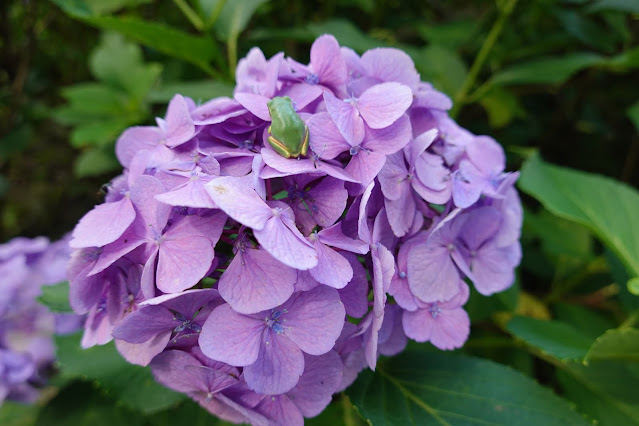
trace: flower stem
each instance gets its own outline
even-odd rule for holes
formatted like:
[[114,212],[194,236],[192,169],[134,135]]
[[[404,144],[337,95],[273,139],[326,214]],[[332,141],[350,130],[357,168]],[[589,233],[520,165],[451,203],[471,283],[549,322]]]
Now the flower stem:
[[466,97],[468,93],[473,86],[484,63],[502,31],[507,19],[512,13],[518,0],[507,0],[503,7],[499,8],[499,15],[492,27],[478,53],[473,63],[459,92],[455,95],[454,106],[450,113],[452,118],[456,117],[462,105],[467,101]]
[[173,0],[175,4],[181,11],[184,15],[198,31],[202,31],[204,28],[204,23],[197,14],[188,4],[185,0]]

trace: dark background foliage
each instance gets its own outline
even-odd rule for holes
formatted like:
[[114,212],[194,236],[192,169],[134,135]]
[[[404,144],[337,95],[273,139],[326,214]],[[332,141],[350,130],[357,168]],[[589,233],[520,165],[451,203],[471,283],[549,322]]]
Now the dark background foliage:
[[[506,292],[486,299],[473,293],[467,307],[473,321],[471,337],[461,353],[498,362],[433,355],[425,344],[414,348],[401,360],[383,362],[377,375],[365,373],[346,396],[342,395],[315,424],[356,423],[360,420],[351,407],[377,424],[400,424],[407,412],[399,408],[379,408],[405,403],[413,423],[463,424],[478,421],[541,423],[547,421],[533,412],[553,412],[558,403],[551,391],[576,404],[577,420],[597,420],[602,424],[637,424],[639,417],[637,357],[639,299],[627,290],[639,290],[633,278],[639,274],[630,246],[639,246],[637,193],[616,182],[639,186],[639,0],[485,0],[467,1],[331,0],[315,2],[300,0],[162,0],[5,0],[0,8],[0,234],[2,242],[19,235],[58,238],[67,232],[87,210],[101,201],[100,187],[119,172],[112,147],[120,131],[133,124],[152,124],[154,116],[162,116],[173,93],[180,92],[200,101],[232,92],[235,63],[253,46],[259,46],[268,57],[280,51],[305,63],[313,38],[327,31],[358,52],[378,46],[395,46],[411,54],[421,76],[454,99],[457,122],[475,133],[493,135],[506,149],[510,170],[520,169],[527,159],[520,184],[526,211],[523,239],[524,257],[515,286]],[[129,405],[110,409],[103,404],[120,395],[88,371],[66,371],[46,408],[46,416],[61,416],[69,397],[82,394],[88,406],[117,420],[122,415],[155,425],[169,414],[146,417]],[[475,406],[471,397],[451,408],[441,401],[445,393],[473,394],[475,385],[443,381],[436,373],[468,369],[470,365],[485,372],[485,389],[476,392],[495,402]],[[169,399],[157,406],[196,425],[208,421],[196,407]],[[420,364],[410,378],[402,378],[398,366],[413,359],[416,350],[434,366],[428,371]],[[615,183],[596,181],[545,165],[534,152],[550,163],[611,177]],[[503,366],[507,365],[546,386],[537,399],[516,399],[537,385]],[[91,378],[105,393],[87,394],[87,383],[72,381],[75,377]],[[575,422],[574,412],[566,405],[562,424]],[[500,387],[512,390],[512,400],[501,394]],[[9,407],[18,419],[21,407]],[[494,411],[511,417],[490,417]],[[370,390],[385,387],[387,394]]]

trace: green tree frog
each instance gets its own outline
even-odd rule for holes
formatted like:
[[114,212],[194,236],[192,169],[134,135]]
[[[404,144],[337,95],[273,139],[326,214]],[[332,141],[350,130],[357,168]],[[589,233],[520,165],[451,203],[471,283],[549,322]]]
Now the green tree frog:
[[271,124],[268,129],[268,141],[275,151],[286,158],[297,157],[301,155],[307,156],[309,141],[309,132],[307,126],[295,111],[290,97],[274,97],[267,104],[271,118]]

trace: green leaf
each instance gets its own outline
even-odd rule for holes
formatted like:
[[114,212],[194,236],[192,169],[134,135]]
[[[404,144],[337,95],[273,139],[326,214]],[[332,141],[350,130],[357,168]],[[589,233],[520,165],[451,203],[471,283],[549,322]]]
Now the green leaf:
[[31,405],[22,404],[11,401],[5,401],[0,405],[0,425],[7,426],[30,426],[34,425],[38,412],[38,408]]
[[523,191],[536,198],[550,211],[559,216],[585,225],[607,245],[622,260],[633,276],[639,276],[639,223],[636,216],[639,211],[639,192],[622,183],[606,177],[556,166],[544,163],[537,154],[526,161],[522,168],[519,186]]
[[69,303],[69,284],[66,280],[57,284],[45,286],[41,287],[42,294],[38,297],[38,301],[45,305],[53,312],[73,312],[73,311]]
[[587,8],[587,12],[598,12],[604,10],[610,10],[630,13],[635,14],[639,14],[639,3],[635,0],[597,0]]
[[[582,372],[590,371],[585,367],[575,364],[573,374],[583,373],[576,377],[565,371],[559,371],[557,377],[566,397],[577,404],[577,409],[595,419],[603,426],[635,426],[639,425],[639,406],[623,402],[610,396],[606,389],[601,387],[594,374],[587,375]],[[620,383],[626,392],[636,392],[636,387],[639,383],[634,382],[634,390],[628,381],[623,379]],[[604,374],[599,374],[600,378],[606,379]]]
[[68,14],[72,16],[89,16],[109,13],[125,7],[133,7],[142,4],[149,3],[153,0],[49,0],[59,6]]
[[585,359],[586,363],[593,361],[609,360],[626,361],[639,364],[639,330],[634,328],[621,328],[619,329],[609,330],[595,341],[587,354]]
[[357,380],[348,390],[351,400],[362,415],[374,425],[456,425],[461,424],[573,425],[587,424],[567,403],[550,390],[539,385],[532,379],[510,368],[487,360],[437,352],[430,352],[423,348],[412,348],[395,357],[381,361],[375,374],[369,370],[362,372]]
[[417,69],[421,75],[422,80],[428,81],[432,83],[434,87],[453,97],[462,87],[467,75],[467,67],[460,57],[455,51],[443,46],[435,45],[431,45],[423,49],[412,54]]
[[197,102],[205,102],[213,98],[223,96],[233,97],[233,86],[229,84],[221,82],[208,80],[200,81],[170,82],[161,86],[161,87],[150,92],[148,98],[152,102],[165,104],[169,102],[173,96],[177,93],[190,97]]
[[151,22],[129,17],[118,18],[114,17],[91,17],[82,19],[83,21],[99,28],[116,31],[144,45],[166,54],[194,64],[208,72],[212,71],[209,62],[219,57],[219,52],[214,42],[210,39],[189,34],[164,24]]
[[587,308],[581,305],[565,303],[555,303],[552,308],[557,320],[568,324],[580,330],[580,332],[592,339],[592,342],[608,330],[613,328],[617,325],[612,319],[605,316],[599,312]]
[[221,39],[225,41],[236,39],[241,32],[245,29],[252,16],[257,8],[268,0],[227,0],[225,3],[215,26],[216,32]]
[[635,295],[639,295],[639,277],[635,277],[631,279],[627,282],[627,287],[630,292]]
[[93,83],[82,83],[63,89],[62,94],[70,104],[70,107],[81,112],[85,115],[101,116],[118,114],[126,111],[127,99],[126,93],[104,84],[91,82]]
[[71,145],[75,147],[98,146],[108,146],[111,150],[114,142],[117,138],[130,124],[134,124],[143,117],[138,114],[133,114],[126,116],[122,116],[100,120],[89,121],[83,124],[78,125],[71,133]]
[[494,87],[485,95],[480,98],[479,102],[486,111],[488,115],[490,126],[494,128],[500,128],[506,126],[516,117],[525,117],[525,112],[519,102],[518,98],[511,93],[504,89],[499,87]]
[[457,20],[437,25],[427,24],[417,26],[418,31],[424,40],[432,44],[438,45],[455,50],[463,46],[476,36],[479,28],[480,20]]
[[556,321],[541,320],[527,317],[515,316],[508,323],[506,328],[510,333],[532,346],[560,360],[577,359],[582,360],[586,355],[592,342],[592,339],[584,335],[577,329],[567,324]]
[[138,426],[143,425],[142,418],[134,411],[121,405],[116,405],[115,401],[103,394],[90,383],[77,381],[66,387],[42,409],[38,415],[35,426],[70,425],[111,426],[117,425]]
[[96,148],[91,148],[84,151],[77,157],[74,166],[74,174],[79,178],[91,176],[97,176],[117,170],[121,167],[113,151],[100,147]]
[[561,84],[577,72],[583,69],[601,63],[604,57],[592,53],[580,52],[567,54],[560,57],[550,57],[533,60],[516,64],[497,73],[491,78],[490,83],[496,85],[532,84],[555,85]]
[[56,342],[58,363],[64,376],[88,379],[94,381],[114,398],[118,400],[123,404],[136,409],[145,413],[153,413],[173,405],[185,398],[185,395],[174,392],[154,381],[149,368],[130,364],[122,358],[115,348],[113,342],[102,346],[96,346],[86,349],[80,348],[80,335],[72,335],[68,336],[56,336]]
[[190,399],[186,399],[176,406],[156,413],[146,418],[148,426],[175,426],[179,425],[194,426],[225,426],[231,424],[218,419],[199,405]]
[[624,72],[639,67],[639,47],[634,47],[623,52],[606,60],[603,65],[610,67],[614,71]]
[[550,213],[546,210],[542,210],[537,214],[525,209],[524,222],[524,228],[527,235],[537,237],[541,240],[543,251],[552,256],[566,256],[584,261],[591,260],[593,256],[593,240],[592,235],[589,230],[582,225],[556,216]]
[[103,35],[100,46],[91,55],[89,63],[92,74],[98,79],[113,87],[117,87],[139,99],[143,98],[153,86],[163,68],[158,64],[144,64],[142,50],[137,44],[126,42],[120,34],[108,32]]
[[326,33],[334,35],[338,41],[340,45],[349,47],[360,53],[383,45],[385,44],[368,36],[353,24],[349,21],[340,19],[335,19],[316,24],[309,24],[308,29],[317,37]]
[[626,114],[630,119],[634,125],[638,133],[639,131],[639,102],[637,102],[634,104],[626,110]]

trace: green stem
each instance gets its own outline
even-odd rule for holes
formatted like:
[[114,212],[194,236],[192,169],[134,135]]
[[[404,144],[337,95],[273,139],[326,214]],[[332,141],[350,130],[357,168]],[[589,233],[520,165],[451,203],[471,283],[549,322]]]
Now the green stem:
[[204,23],[197,14],[188,4],[185,0],[173,0],[175,4],[181,11],[185,16],[198,31],[202,31],[204,27]]
[[227,42],[227,55],[229,66],[229,71],[232,82],[235,80],[235,71],[237,64],[237,44],[238,34],[231,34]]
[[638,321],[639,323],[639,309],[637,309],[629,315],[626,319],[619,327],[620,328],[628,328],[633,327]]
[[454,105],[450,114],[452,118],[455,118],[461,107],[466,102],[466,96],[470,90],[474,85],[480,71],[485,61],[496,42],[504,27],[506,21],[512,13],[518,0],[508,0],[506,4],[500,9],[500,13],[497,19],[494,23],[491,29],[479,51],[472,65],[460,90],[455,96]]
[[357,420],[354,414],[353,410],[353,406],[349,398],[346,393],[342,393],[341,397],[341,401],[343,410],[343,420],[345,426],[357,426]]
[[219,17],[226,2],[226,0],[218,0],[218,1],[214,9],[211,14],[208,18],[206,24],[207,28],[211,28],[217,20]]

